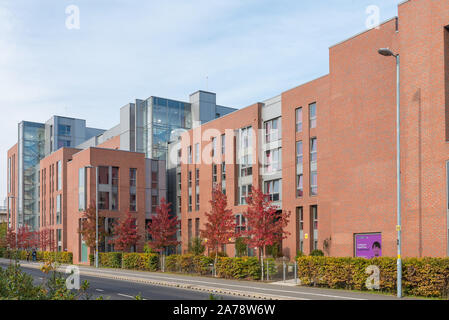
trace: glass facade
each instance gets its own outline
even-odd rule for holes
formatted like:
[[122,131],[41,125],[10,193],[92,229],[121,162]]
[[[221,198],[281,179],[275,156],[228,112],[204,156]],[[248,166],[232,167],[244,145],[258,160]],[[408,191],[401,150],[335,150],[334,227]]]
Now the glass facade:
[[167,99],[155,97],[151,97],[146,102],[145,110],[146,108],[146,122],[144,132],[145,132],[146,150],[147,157],[162,160],[166,159],[166,155],[168,150],[168,143],[172,131],[179,129],[192,129],[191,110],[191,105],[188,103]]
[[19,124],[19,178],[18,213],[18,221],[19,227],[25,224],[29,226],[32,230],[37,230],[39,226],[39,198],[38,194],[39,188],[39,181],[38,176],[40,160],[44,158],[45,136],[45,128],[44,124],[28,122],[23,122]]

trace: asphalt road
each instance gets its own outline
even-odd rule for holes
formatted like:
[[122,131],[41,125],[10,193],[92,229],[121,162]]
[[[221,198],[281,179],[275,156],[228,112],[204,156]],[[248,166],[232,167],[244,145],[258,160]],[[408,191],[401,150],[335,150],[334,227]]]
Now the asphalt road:
[[[210,294],[182,289],[145,284],[116,280],[92,277],[80,275],[81,283],[86,280],[88,281],[90,285],[88,293],[92,295],[93,300],[99,297],[101,297],[106,300],[135,300],[136,295],[140,295],[144,300],[209,300]],[[33,277],[36,285],[43,283],[46,277],[50,277],[39,270],[22,267],[22,270]],[[216,295],[214,296],[224,300],[245,300],[242,298],[232,296]],[[0,267],[5,267],[4,265],[0,265]]]

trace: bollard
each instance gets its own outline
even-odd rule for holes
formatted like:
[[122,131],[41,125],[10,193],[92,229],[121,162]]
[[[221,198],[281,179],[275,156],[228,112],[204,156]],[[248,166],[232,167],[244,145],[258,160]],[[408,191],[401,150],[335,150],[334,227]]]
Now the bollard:
[[285,284],[286,278],[286,264],[284,259],[283,264],[283,281]]
[[297,273],[297,263],[295,260],[294,268],[295,284],[299,283],[298,282]]

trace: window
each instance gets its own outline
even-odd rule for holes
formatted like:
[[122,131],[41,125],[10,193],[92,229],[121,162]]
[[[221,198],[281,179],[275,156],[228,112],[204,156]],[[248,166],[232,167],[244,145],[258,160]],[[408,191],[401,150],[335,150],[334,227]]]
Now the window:
[[315,205],[310,207],[311,212],[310,213],[310,219],[312,226],[313,233],[312,236],[313,241],[312,242],[313,247],[312,248],[313,250],[317,250],[318,248],[318,213],[317,206]]
[[57,195],[56,200],[57,200],[56,205],[56,224],[61,224],[61,195]]
[[241,158],[240,171],[240,173],[241,177],[248,176],[252,175],[252,155],[246,155]]
[[296,132],[302,132],[302,107],[296,109]]
[[11,165],[11,158],[8,158],[8,192],[11,193],[11,176],[12,178],[11,170],[12,166]]
[[192,186],[192,171],[189,171],[188,174],[188,187],[191,188]]
[[192,210],[192,196],[193,195],[189,194],[189,198],[188,211],[191,212]]
[[60,148],[69,147],[71,146],[71,142],[70,140],[58,139],[58,149]]
[[101,210],[110,210],[109,201],[109,192],[105,192],[102,191],[98,192],[99,196],[98,204],[98,208]]
[[152,161],[151,166],[152,171],[151,173],[152,177],[151,181],[152,185],[152,189],[158,189],[158,182],[159,178],[158,171],[158,162],[156,161]]
[[192,147],[190,146],[189,145],[187,149],[188,157],[188,164],[191,164],[192,162]]
[[177,177],[178,189],[180,192],[182,189],[182,184],[181,173],[177,173]]
[[198,164],[200,163],[200,146],[198,142],[196,145],[195,143],[195,163]]
[[265,193],[269,195],[269,199],[272,201],[279,201],[280,199],[280,179],[276,180],[274,180],[265,182]]
[[247,203],[246,198],[251,194],[252,190],[252,186],[250,183],[249,185],[245,185],[241,186],[240,191],[240,204],[242,205],[246,205]]
[[221,167],[221,175],[222,181],[226,181],[226,163],[224,162],[222,162]]
[[130,171],[130,187],[136,187],[136,181],[137,173],[137,169],[133,168],[131,168]]
[[222,134],[221,137],[221,154],[223,155],[225,154],[226,146],[226,138],[225,134]]
[[316,116],[316,103],[313,103],[309,105],[309,114],[310,124],[310,128],[315,128],[316,126],[317,119]]
[[281,117],[274,119],[265,122],[264,124],[265,142],[268,143],[270,142],[279,140],[281,137]]
[[137,169],[133,168],[130,168],[130,199],[129,210],[132,212],[136,212],[137,210],[137,198],[136,194],[137,180]]
[[218,181],[217,174],[217,164],[213,164],[212,167],[212,172],[213,170],[212,179],[213,183],[216,183]]
[[199,182],[200,172],[199,168],[196,168],[195,181],[195,185],[198,186],[199,186]]
[[313,162],[317,161],[317,138],[311,138],[310,149],[310,161]]
[[114,187],[118,187],[119,183],[118,180],[119,182],[119,168],[117,167],[113,167],[112,170],[112,186]]
[[236,226],[235,233],[238,234],[246,230],[246,220],[243,214],[238,214],[235,216],[236,220],[235,222]]
[[265,152],[265,171],[266,173],[275,172],[281,169],[281,164],[282,160],[281,159],[281,155],[282,153],[281,148],[276,148],[278,149],[269,150]]
[[196,201],[195,210],[198,211],[200,210],[200,196],[199,192],[196,192]]
[[252,146],[252,126],[241,129],[240,130],[240,146],[242,149],[246,149],[251,146]]
[[[86,209],[86,200],[85,177],[86,171],[85,173],[85,168],[80,168],[79,171],[79,185],[78,189],[79,203],[79,211],[85,211]],[[44,176],[43,181],[45,181],[45,171],[43,172]],[[43,205],[44,207],[44,211],[45,209],[45,201]]]
[[62,250],[62,231],[61,229],[57,229],[57,234],[58,248],[58,252],[61,252]]
[[58,125],[58,135],[63,136],[70,136],[71,134],[71,126],[67,125]]
[[212,152],[211,156],[214,157],[217,153],[217,149],[216,151],[217,145],[217,141],[216,137],[213,137],[212,140]]
[[158,196],[152,196],[151,200],[152,212],[152,213],[156,213],[157,211],[158,204],[159,202],[158,200]]
[[110,183],[109,180],[109,167],[106,167],[102,166],[100,167],[99,168],[99,175],[98,180],[99,178],[99,184],[107,185]]
[[303,161],[303,145],[302,141],[297,141],[296,144],[296,161],[297,165],[302,165]]
[[192,238],[192,219],[188,219],[188,243],[190,243]]
[[317,195],[317,141],[316,137],[311,139],[310,150],[310,195],[315,196],[313,195]]
[[200,220],[201,219],[197,218],[195,220],[195,237],[198,238],[199,238],[200,234]]
[[296,196],[298,197],[302,197],[303,195],[303,174],[298,174],[297,177],[297,189]]
[[59,161],[57,163],[57,189],[58,191],[62,189],[62,163],[63,162]]

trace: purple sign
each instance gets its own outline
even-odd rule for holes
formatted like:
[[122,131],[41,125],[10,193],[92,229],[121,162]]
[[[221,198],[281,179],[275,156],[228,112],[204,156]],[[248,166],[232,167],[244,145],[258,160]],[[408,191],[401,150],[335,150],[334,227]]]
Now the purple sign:
[[382,255],[381,245],[382,245],[381,237],[381,233],[374,234],[355,234],[355,251],[356,257],[360,257],[370,259],[376,257],[381,257]]

